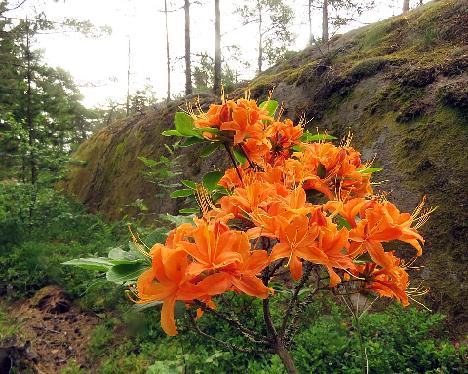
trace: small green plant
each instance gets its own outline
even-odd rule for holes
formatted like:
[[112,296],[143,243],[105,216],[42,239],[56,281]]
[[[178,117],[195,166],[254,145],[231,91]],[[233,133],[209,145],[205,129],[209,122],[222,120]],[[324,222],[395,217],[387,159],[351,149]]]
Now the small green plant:
[[104,323],[97,326],[92,333],[90,341],[88,345],[88,351],[91,356],[96,358],[102,356],[102,354],[108,352],[114,336],[114,329],[115,321],[111,319],[106,321]]
[[20,323],[8,316],[7,312],[0,305],[0,346],[3,341],[10,338],[17,337],[19,331],[21,327]]
[[[178,145],[169,146],[165,144],[164,145],[168,153],[168,156],[161,155],[158,161],[141,156],[137,158],[148,168],[143,173],[146,180],[156,185],[159,190],[162,188],[165,189],[177,187],[177,184],[168,182],[181,174],[180,167],[180,159],[183,155],[176,155],[175,152],[178,148]],[[161,190],[156,196],[160,197],[164,195]]]

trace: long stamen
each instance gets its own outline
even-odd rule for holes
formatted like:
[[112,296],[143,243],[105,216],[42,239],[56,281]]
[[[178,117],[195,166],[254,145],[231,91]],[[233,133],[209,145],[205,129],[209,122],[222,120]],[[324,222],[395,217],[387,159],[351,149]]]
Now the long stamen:
[[139,238],[136,237],[133,232],[130,225],[128,225],[128,228],[131,234],[132,238],[132,240],[137,250],[146,257],[151,258],[152,256],[148,254],[144,248],[143,244],[142,246],[139,239]]

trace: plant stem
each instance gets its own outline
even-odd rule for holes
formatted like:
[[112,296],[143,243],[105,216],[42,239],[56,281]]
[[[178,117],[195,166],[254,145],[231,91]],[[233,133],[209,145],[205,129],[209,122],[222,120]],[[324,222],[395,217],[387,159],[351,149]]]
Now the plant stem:
[[230,146],[226,143],[224,143],[224,146],[234,167],[241,182],[243,183],[242,177],[238,168],[237,162],[236,162],[231,150]]
[[[286,348],[283,341],[282,337],[278,335],[277,331],[273,323],[271,316],[269,304],[269,298],[265,298],[267,299],[263,299],[263,314],[268,333],[271,339],[271,343],[273,347],[274,352],[280,357],[286,370],[288,374],[297,374],[294,362],[289,352]],[[268,286],[270,275],[268,266],[264,271],[262,278],[264,284]]]
[[362,373],[365,374],[368,372],[367,367],[368,369],[367,360],[367,356],[365,348],[361,329],[360,325],[359,318],[356,314],[353,314],[356,325],[356,327],[358,334],[360,347],[362,363]]
[[290,354],[286,348],[281,344],[278,344],[277,349],[276,347],[276,352],[281,359],[286,370],[288,374],[297,374],[297,370],[295,366],[294,362]]

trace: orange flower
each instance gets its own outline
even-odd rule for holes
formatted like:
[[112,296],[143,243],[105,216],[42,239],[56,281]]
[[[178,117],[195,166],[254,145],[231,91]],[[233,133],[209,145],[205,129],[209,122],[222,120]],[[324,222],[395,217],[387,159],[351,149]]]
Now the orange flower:
[[360,155],[350,147],[336,147],[330,143],[314,143],[310,144],[303,144],[303,151],[292,154],[300,161],[300,166],[292,164],[289,168],[294,165],[296,170],[295,174],[300,176],[304,184],[305,189],[313,189],[323,193],[329,199],[346,200],[352,197],[362,197],[371,194],[372,190],[369,182],[370,174],[366,174],[360,173],[357,169],[361,167]]
[[315,241],[318,235],[318,226],[314,224],[310,225],[307,216],[297,216],[289,223],[287,220],[283,219],[281,230],[279,234],[279,242],[273,248],[270,257],[270,262],[284,258],[288,258],[288,263],[293,280],[298,280],[302,274],[302,264],[300,260],[303,259],[316,263],[322,263],[327,261],[327,257],[318,247]]
[[174,248],[175,249],[181,241],[185,239],[186,236],[190,235],[190,234],[195,228],[192,224],[186,223],[184,223],[179,226],[171,231],[168,236],[166,240],[166,246],[170,248]]
[[270,160],[270,151],[271,145],[265,139],[261,140],[251,138],[244,141],[242,148],[250,160],[258,165],[264,165],[266,161]]
[[[240,166],[226,170],[219,183],[230,191],[214,204],[205,190],[197,188],[197,196],[203,218],[193,218],[194,224],[185,223],[170,232],[165,245],[157,244],[151,250],[152,266],[139,277],[136,286],[137,302],[162,301],[161,324],[167,335],[175,335],[177,331],[174,315],[175,302],[182,301],[189,307],[197,299],[214,309],[217,295],[230,291],[264,299],[274,292],[258,275],[272,262],[286,259],[292,279],[298,281],[302,275],[303,261],[323,266],[328,270],[330,288],[354,275],[362,290],[371,290],[382,296],[395,298],[407,306],[409,277],[399,258],[384,249],[383,244],[396,240],[408,243],[415,248],[417,256],[421,255],[424,241],[417,229],[426,222],[433,209],[423,210],[424,200],[412,214],[402,213],[391,203],[372,194],[368,164],[362,164],[360,153],[350,146],[350,136],[340,147],[328,142],[302,143],[303,128],[289,120],[275,120],[252,99],[228,100],[223,99],[220,105],[211,105],[207,113],[192,114],[196,128],[211,127],[220,129],[204,136],[215,137],[244,152],[249,161]],[[309,190],[321,192],[320,201],[328,199],[326,203],[313,205],[316,194]],[[370,260],[362,265],[359,256],[369,252]],[[197,317],[203,313],[199,308]]]
[[301,125],[294,126],[293,122],[289,119],[284,120],[286,121],[280,122],[278,121],[274,122],[266,129],[265,134],[270,140],[272,144],[272,150],[274,154],[278,154],[282,151],[287,149],[298,143],[300,138],[303,134],[303,129]]
[[174,316],[175,301],[180,300],[185,301],[194,299],[200,296],[200,291],[194,284],[190,283],[191,278],[187,276],[186,271],[188,264],[187,256],[184,252],[178,251],[174,253],[168,248],[160,244],[156,244],[152,249],[150,253],[152,260],[152,267],[140,275],[136,284],[138,300],[137,303],[146,303],[152,301],[163,301],[161,313],[161,326],[168,335],[173,336],[177,334]]
[[239,167],[236,172],[236,168],[228,168],[225,172],[223,176],[218,183],[220,185],[228,189],[231,189],[238,186],[242,186],[242,182],[239,178],[239,173],[240,173],[242,177],[244,175],[244,171]]
[[245,233],[244,233],[236,237],[239,242],[237,247],[242,258],[242,262],[234,262],[220,270],[228,274],[229,274],[230,280],[236,289],[249,295],[263,299],[267,297],[272,290],[271,288],[265,286],[261,280],[257,276],[269,263],[268,253],[264,250],[250,250],[250,243]]
[[267,203],[261,208],[254,209],[249,215],[249,218],[256,227],[248,230],[249,238],[255,238],[262,236],[273,238],[278,238],[281,226],[286,222],[290,222],[296,215],[305,215],[313,211],[314,207],[306,201],[305,191],[299,187],[292,190],[288,190],[288,194],[285,197],[280,194],[271,194]]
[[348,231],[345,227],[340,230],[339,231],[335,225],[330,225],[320,231],[318,248],[324,253],[327,259],[324,262],[315,262],[326,266],[330,276],[330,288],[335,286],[342,281],[341,280],[337,273],[332,268],[345,269],[354,269],[355,266],[352,262],[347,250],[348,246]]
[[391,203],[387,201],[386,202],[372,204],[369,208],[364,210],[361,215],[362,220],[357,225],[350,233],[350,239],[354,242],[351,246],[350,252],[353,258],[367,251],[375,263],[385,268],[391,268],[393,265],[393,261],[389,253],[385,251],[381,243],[396,240],[404,241],[412,245],[417,251],[418,257],[422,252],[422,248],[420,242],[423,243],[423,239],[415,229],[410,227],[413,220],[412,216],[408,213],[400,213],[398,209]]
[[276,189],[269,183],[258,181],[254,181],[254,182],[243,187],[239,187],[235,189],[233,194],[229,196],[225,196],[220,199],[221,209],[228,213],[232,213],[236,216],[240,217],[244,217],[249,213],[260,207],[264,207],[268,205],[271,200],[276,194]]
[[228,101],[220,105],[218,104],[211,104],[207,113],[203,113],[203,112],[198,115],[193,115],[194,121],[194,126],[198,128],[203,128],[207,127],[220,128],[221,124],[232,120],[231,113],[232,109],[236,104],[232,101]]
[[261,120],[271,120],[266,111],[259,108],[254,100],[241,99],[237,101],[237,105],[232,110],[232,121],[222,123],[220,129],[224,131],[235,131],[234,140],[234,145],[241,143],[246,139],[251,138],[260,140],[264,135],[264,126]]
[[181,242],[180,245],[194,260],[189,266],[187,270],[188,274],[193,275],[197,275],[207,270],[215,270],[223,267],[237,261],[242,261],[242,257],[239,253],[239,245],[241,244],[237,237],[242,233],[235,231],[231,231],[224,225],[218,222],[210,226],[203,220],[196,220],[197,228],[192,232],[191,236],[195,242],[193,243],[186,241]]
[[394,256],[390,253],[393,265],[390,269],[382,268],[377,268],[377,264],[373,263],[368,263],[358,266],[357,271],[354,273],[365,280],[365,288],[377,292],[379,295],[387,297],[395,298],[401,302],[405,306],[409,305],[408,298],[406,291],[409,283],[409,278],[407,273],[404,268],[399,267],[401,260]]
[[365,206],[367,206],[373,202],[372,200],[366,200],[362,198],[357,198],[349,200],[345,204],[341,201],[330,201],[325,204],[324,207],[325,210],[330,212],[334,215],[339,214],[343,218],[349,223],[352,228],[356,227],[356,218],[360,210]]

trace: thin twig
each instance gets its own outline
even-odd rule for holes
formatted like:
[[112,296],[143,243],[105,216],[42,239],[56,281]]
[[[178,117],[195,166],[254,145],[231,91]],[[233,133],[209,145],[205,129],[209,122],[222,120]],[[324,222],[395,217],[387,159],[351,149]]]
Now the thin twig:
[[285,332],[290,315],[297,306],[298,301],[298,296],[300,291],[308,280],[310,276],[312,269],[312,264],[307,262],[305,265],[305,269],[303,274],[298,284],[294,287],[294,291],[292,296],[289,302],[279,333],[280,336],[283,337]]
[[252,342],[258,344],[270,344],[269,340],[267,339],[261,334],[256,331],[247,328],[242,325],[238,320],[233,318],[225,313],[219,312],[211,308],[207,305],[199,300],[195,300],[194,304],[199,307],[205,312],[211,314],[220,319],[226,321],[230,325],[239,331],[247,338]]
[[326,287],[321,287],[321,279],[319,274],[317,268],[315,268],[316,278],[316,282],[315,289],[306,296],[303,301],[298,303],[297,307],[294,311],[291,322],[290,322],[285,331],[283,339],[286,345],[288,346],[290,345],[298,327],[297,321],[309,304],[313,302],[316,294],[320,291],[329,289]]
[[247,160],[250,166],[254,171],[256,168],[255,164],[251,161],[247,153],[242,145],[240,145],[240,147],[246,157]]
[[191,324],[194,330],[200,335],[208,338],[212,340],[226,348],[233,351],[237,351],[245,353],[271,353],[271,350],[267,350],[259,348],[252,349],[244,348],[235,345],[224,341],[217,338],[201,330],[197,324],[193,315],[188,309],[187,311],[188,316]]
[[278,274],[274,274],[283,264],[285,261],[285,259],[282,259],[275,264],[271,270],[268,270],[268,280],[269,280],[274,276]]
[[224,143],[224,146],[234,167],[241,182],[243,185],[243,180],[239,170],[238,167],[237,162],[236,162],[231,150],[230,146],[226,143]]
[[[271,341],[276,348],[278,344],[278,335],[275,327],[272,320],[269,304],[269,297],[262,301],[263,314],[266,327],[267,327],[267,331],[270,336]],[[262,279],[264,286],[268,287],[271,273],[268,265],[263,271],[262,274]],[[282,260],[273,268],[273,272],[282,264]]]

